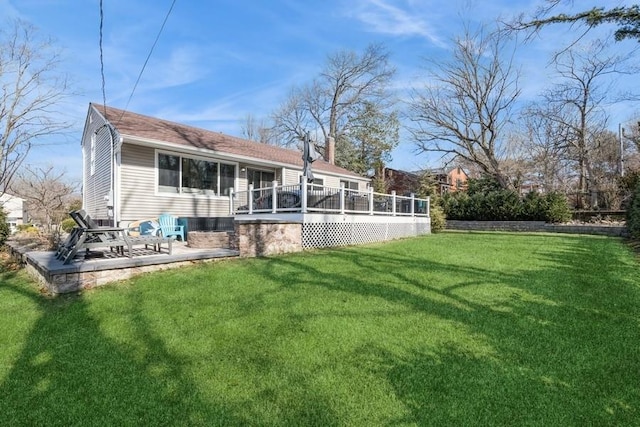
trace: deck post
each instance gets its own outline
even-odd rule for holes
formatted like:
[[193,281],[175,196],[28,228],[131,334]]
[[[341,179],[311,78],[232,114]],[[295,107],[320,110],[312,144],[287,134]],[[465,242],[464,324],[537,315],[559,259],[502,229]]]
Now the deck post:
[[252,214],[253,212],[253,202],[254,188],[253,184],[249,184],[248,201],[249,214]]
[[392,216],[396,216],[396,191],[394,190],[393,189],[391,193],[392,197]]
[[410,194],[411,202],[411,210],[410,208],[411,217],[414,217],[415,215],[415,194],[413,193]]
[[302,213],[307,213],[307,206],[308,190],[308,186],[306,182],[306,178],[302,177],[302,180],[300,184],[301,188],[301,209]]
[[345,186],[344,182],[341,182],[340,185],[340,213],[343,214],[345,213]]
[[374,211],[374,202],[373,204],[374,197],[373,195],[374,191],[372,187],[370,187],[369,190],[368,200],[369,202],[369,215],[373,215]]
[[278,184],[277,180],[273,180],[272,183],[272,213],[276,214],[278,206],[277,195],[277,184]]
[[234,214],[234,209],[233,209],[235,193],[234,195],[234,188],[230,188],[229,193],[229,214],[232,215]]

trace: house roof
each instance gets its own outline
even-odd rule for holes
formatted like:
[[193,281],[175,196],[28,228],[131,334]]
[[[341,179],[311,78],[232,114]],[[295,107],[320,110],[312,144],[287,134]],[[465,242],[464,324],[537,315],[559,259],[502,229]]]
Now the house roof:
[[[190,148],[205,149],[224,154],[241,156],[258,160],[294,166],[298,169],[303,169],[302,153],[299,151],[256,142],[220,133],[122,110],[113,107],[90,104],[94,109],[108,120],[123,137],[141,138],[170,143]],[[363,177],[348,170],[319,159],[313,163],[313,169],[319,172],[348,176],[363,179]]]

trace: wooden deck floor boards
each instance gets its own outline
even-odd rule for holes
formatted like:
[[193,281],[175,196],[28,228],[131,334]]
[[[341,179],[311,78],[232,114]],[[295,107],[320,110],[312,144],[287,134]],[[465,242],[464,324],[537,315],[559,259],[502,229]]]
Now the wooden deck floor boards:
[[133,254],[131,258],[108,250],[99,252],[103,255],[86,259],[77,256],[71,263],[64,264],[62,260],[56,259],[55,252],[32,251],[26,254],[27,259],[38,267],[52,274],[63,274],[122,269],[161,264],[168,264],[186,261],[194,261],[228,257],[234,257],[239,255],[238,251],[220,248],[212,249],[198,249],[190,248],[180,242],[174,242],[173,253],[158,253],[152,249],[138,248],[133,248]]

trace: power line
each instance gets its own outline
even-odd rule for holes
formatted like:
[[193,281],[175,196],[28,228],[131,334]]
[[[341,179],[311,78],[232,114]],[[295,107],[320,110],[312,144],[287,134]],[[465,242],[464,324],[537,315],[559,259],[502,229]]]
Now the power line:
[[165,17],[161,27],[156,37],[147,57],[139,74],[133,88],[131,93],[123,110],[116,124],[117,125],[124,115],[133,96],[144,71],[163,30],[177,0],[173,0],[171,5]]
[[103,108],[104,114],[106,117],[106,102],[105,79],[104,71],[103,48],[103,23],[104,19],[103,8],[103,2],[104,1],[100,0],[99,5],[100,16],[99,35],[100,64],[101,74],[101,79],[103,102]]

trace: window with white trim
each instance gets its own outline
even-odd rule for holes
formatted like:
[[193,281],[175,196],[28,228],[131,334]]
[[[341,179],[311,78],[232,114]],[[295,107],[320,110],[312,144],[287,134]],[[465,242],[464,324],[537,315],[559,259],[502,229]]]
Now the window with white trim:
[[251,184],[256,189],[272,187],[272,183],[275,179],[275,175],[274,171],[270,171],[254,169],[247,169],[247,176],[248,184]]
[[344,184],[344,188],[350,190],[359,190],[359,183],[354,181],[342,180],[340,180],[340,184]]
[[157,161],[158,169],[158,191],[164,193],[175,193],[206,194],[220,196],[228,196],[235,183],[235,165],[209,160],[175,155],[164,153],[158,153]]

